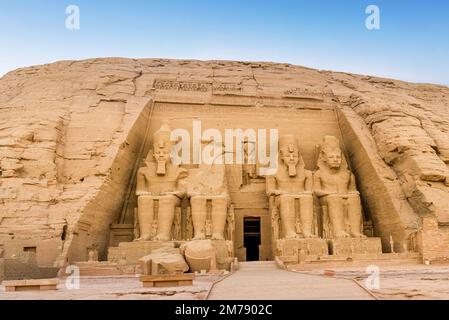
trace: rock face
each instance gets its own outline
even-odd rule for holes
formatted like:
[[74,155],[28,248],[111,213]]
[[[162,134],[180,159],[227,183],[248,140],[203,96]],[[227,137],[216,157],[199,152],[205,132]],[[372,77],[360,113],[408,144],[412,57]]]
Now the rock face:
[[[161,121],[169,119],[171,127],[191,129],[193,119],[201,119],[203,128],[256,128],[278,128],[281,134],[294,134],[300,137],[299,147],[307,170],[315,170],[316,148],[325,135],[337,136],[356,180],[366,219],[372,221],[376,236],[381,237],[384,250],[388,250],[392,236],[396,253],[406,247],[418,250],[426,260],[449,259],[449,87],[409,83],[388,79],[316,70],[287,64],[244,62],[126,59],[111,58],[61,62],[17,70],[9,73],[0,80],[0,245],[5,249],[5,258],[24,250],[35,250],[39,266],[50,266],[58,262],[87,261],[89,249],[96,246],[100,260],[104,260],[116,224],[133,227],[137,200],[135,196],[135,177],[151,144],[152,134],[160,127]],[[263,184],[244,185],[240,174],[229,174],[229,189],[236,213],[235,250],[243,246],[241,224],[246,209],[262,217],[262,230],[268,228],[264,193],[257,189]],[[260,255],[268,257],[270,239],[262,239]]]

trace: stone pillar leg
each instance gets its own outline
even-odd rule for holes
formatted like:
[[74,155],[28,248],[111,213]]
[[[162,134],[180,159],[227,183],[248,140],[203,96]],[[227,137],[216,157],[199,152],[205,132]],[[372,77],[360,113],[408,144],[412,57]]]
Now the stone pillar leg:
[[193,240],[200,240],[205,239],[205,225],[207,214],[207,198],[203,197],[196,196],[191,198],[190,203],[191,201],[191,210],[193,224],[194,234]]
[[175,196],[168,196],[160,197],[159,201],[158,224],[158,232],[155,240],[163,241],[167,241],[171,240],[170,237],[171,229],[173,224],[175,212],[175,207],[180,203],[179,199]]
[[142,196],[144,195],[138,197],[138,215],[140,231],[140,237],[135,240],[139,240],[146,241],[151,240],[151,234],[152,226],[154,215],[154,201],[153,197],[149,196]]
[[226,198],[214,198],[212,201],[212,239],[220,240],[224,240],[224,233],[226,222],[228,202]]
[[362,211],[362,209],[359,195],[349,195],[347,202],[348,206],[348,216],[350,227],[350,232],[352,237],[365,237],[361,232],[362,227],[363,223],[361,211]]
[[305,195],[300,197],[299,201],[300,205],[300,215],[303,237],[308,238],[314,237],[312,232],[313,228],[313,213],[314,215],[313,208],[313,197],[310,195]]
[[295,230],[296,221],[295,220],[295,201],[294,197],[287,195],[280,195],[280,209],[281,223],[283,230],[283,236],[287,239],[292,239],[297,238],[297,234]]
[[326,197],[328,209],[329,218],[331,222],[332,226],[333,234],[335,238],[345,238],[350,237],[348,233],[345,232],[344,224],[345,218],[344,213],[343,199],[338,195],[331,195]]

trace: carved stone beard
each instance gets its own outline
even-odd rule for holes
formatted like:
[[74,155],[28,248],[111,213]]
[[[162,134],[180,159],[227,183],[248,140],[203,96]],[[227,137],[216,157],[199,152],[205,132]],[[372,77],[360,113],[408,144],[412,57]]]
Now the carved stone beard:
[[166,173],[166,167],[167,161],[165,160],[157,160],[157,172],[156,170],[157,175],[165,175]]
[[287,170],[290,178],[291,177],[295,177],[297,174],[297,167],[299,163],[299,160],[294,162],[294,163],[291,162],[289,157],[281,157],[281,160],[287,168]]
[[296,164],[287,164],[288,168],[288,172],[290,177],[295,177],[297,175]]

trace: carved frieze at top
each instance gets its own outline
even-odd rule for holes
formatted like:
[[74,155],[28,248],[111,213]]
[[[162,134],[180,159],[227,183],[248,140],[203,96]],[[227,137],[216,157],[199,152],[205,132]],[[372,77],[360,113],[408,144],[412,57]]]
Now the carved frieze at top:
[[295,87],[297,88],[290,88],[283,91],[283,94],[285,98],[307,99],[310,99],[323,101],[326,97],[330,97],[333,96],[333,92],[330,90],[320,90],[305,88],[301,88]]
[[195,92],[208,93],[206,92],[223,93],[235,93],[242,92],[243,88],[241,84],[236,83],[218,82],[196,81],[181,81],[170,79],[155,79],[153,85],[153,89],[157,90],[174,91]]
[[185,91],[208,92],[212,91],[212,84],[207,82],[201,81],[182,81],[162,79],[156,79],[153,84],[153,88],[157,90]]
[[235,83],[228,83],[217,82],[213,83],[213,91],[216,92],[221,92],[225,93],[230,92],[242,92],[243,90],[242,85]]

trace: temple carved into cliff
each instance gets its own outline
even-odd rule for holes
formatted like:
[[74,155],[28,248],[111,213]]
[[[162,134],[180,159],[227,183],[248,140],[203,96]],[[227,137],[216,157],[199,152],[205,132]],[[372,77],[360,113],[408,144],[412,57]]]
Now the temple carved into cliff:
[[[286,264],[337,261],[397,259],[444,261],[449,259],[449,130],[449,89],[442,86],[406,83],[401,81],[316,70],[284,64],[242,62],[163,60],[92,59],[84,61],[64,62],[17,70],[0,79],[0,247],[5,257],[25,251],[34,251],[41,266],[58,266],[95,260],[133,266],[146,255],[169,250],[184,257],[190,270],[230,269],[235,261],[278,259]],[[226,140],[228,128],[244,134],[238,139]],[[213,161],[201,161],[205,153],[213,153]]]

